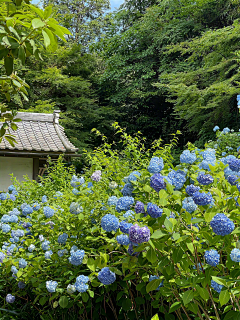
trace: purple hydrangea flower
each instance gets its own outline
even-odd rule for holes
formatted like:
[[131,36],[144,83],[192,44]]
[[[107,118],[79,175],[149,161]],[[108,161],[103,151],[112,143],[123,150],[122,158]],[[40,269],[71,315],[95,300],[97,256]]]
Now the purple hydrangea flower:
[[212,183],[213,183],[214,179],[210,174],[206,174],[206,176],[204,173],[200,173],[197,178],[197,180],[200,184],[204,185],[208,185]]
[[158,157],[152,157],[152,159],[151,159],[148,167],[148,171],[153,174],[156,173],[160,173],[160,172],[164,167],[163,159]]
[[146,242],[148,242],[150,238],[150,231],[147,227],[143,227],[141,228],[136,224],[132,226],[131,227],[129,230],[129,235],[130,241],[136,244]]
[[110,271],[111,270],[107,267],[103,267],[105,268],[102,268],[100,272],[98,273],[98,277],[99,281],[105,285],[109,285],[113,283],[114,281],[115,283],[116,278],[116,274],[114,272]]
[[156,205],[151,203],[148,203],[147,207],[147,211],[149,215],[153,218],[158,218],[162,216],[163,210]]
[[48,292],[52,293],[56,291],[56,286],[57,288],[58,283],[59,282],[55,281],[49,280],[51,281],[46,281],[46,287],[48,291]]
[[137,201],[135,207],[135,211],[137,214],[141,213],[145,213],[145,210],[144,205],[141,201]]
[[219,284],[213,280],[211,280],[211,286],[216,292],[220,293],[221,291],[224,286]]
[[115,231],[119,228],[119,219],[113,215],[109,214],[106,214],[101,220],[101,226],[103,229],[104,230],[108,232]]
[[94,181],[99,182],[101,179],[101,171],[100,170],[96,170],[91,176],[91,179]]
[[212,196],[210,192],[208,193],[204,193],[204,192],[202,193],[198,191],[194,193],[192,197],[194,201],[197,205],[202,205],[202,206],[210,204],[213,200]]
[[229,234],[233,231],[235,227],[233,222],[224,214],[223,213],[219,213],[215,215],[211,221],[210,224],[212,228],[214,233],[218,235],[224,236]]
[[205,251],[204,258],[205,256],[206,263],[214,267],[218,265],[220,261],[220,254],[215,250],[212,249],[210,250]]
[[121,245],[129,245],[130,243],[129,236],[127,235],[118,235],[116,238],[117,242]]
[[9,303],[14,303],[15,299],[15,296],[11,295],[12,294],[7,294],[6,298],[6,302]]
[[150,186],[157,192],[158,192],[162,189],[165,189],[166,188],[166,184],[164,180],[164,176],[163,176],[159,173],[155,173],[150,179]]
[[200,190],[200,187],[196,186],[192,184],[191,184],[187,186],[185,190],[186,190],[186,193],[190,196],[191,196],[196,192]]

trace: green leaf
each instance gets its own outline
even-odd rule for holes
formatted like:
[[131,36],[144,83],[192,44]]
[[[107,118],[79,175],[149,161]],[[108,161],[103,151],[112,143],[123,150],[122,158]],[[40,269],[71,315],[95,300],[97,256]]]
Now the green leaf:
[[30,9],[36,13],[37,13],[37,15],[43,19],[44,18],[44,14],[43,10],[42,10],[39,8],[33,5],[29,5]]
[[199,286],[196,287],[196,288],[202,299],[207,300],[209,299],[209,294],[207,290],[208,289],[203,288]]
[[159,320],[158,314],[156,314],[150,319],[153,320]]
[[42,30],[42,32],[44,40],[44,44],[46,48],[51,44],[50,38],[49,37],[47,33],[45,32],[47,31]]
[[155,250],[151,247],[147,252],[146,258],[152,263],[156,262],[157,260],[157,256]]
[[26,55],[24,47],[20,46],[18,50],[18,57],[21,61],[22,65],[25,65]]
[[240,320],[240,313],[239,311],[235,311],[231,310],[233,311],[228,312],[224,318],[224,320]]
[[45,19],[49,18],[52,12],[52,6],[47,6],[44,11],[44,17]]
[[170,220],[166,218],[164,222],[164,224],[166,228],[169,232],[172,232],[173,230],[173,224],[169,221]]
[[49,29],[45,28],[45,32],[46,32],[50,40],[50,45],[48,46],[49,50],[53,51],[52,52],[56,51],[56,50],[58,46],[57,38],[56,37]]
[[227,304],[230,299],[230,292],[229,294],[228,290],[223,290],[220,292],[219,299],[221,306],[224,306],[222,305]]
[[56,300],[53,304],[53,308],[56,308],[58,306],[58,302]]
[[68,297],[66,296],[61,296],[59,300],[59,304],[62,308],[66,308],[68,305]]
[[146,289],[147,293],[149,293],[149,292],[157,289],[160,284],[162,280],[160,279],[156,279],[151,281],[147,284]]
[[45,24],[42,20],[38,18],[34,18],[32,21],[32,23],[33,29],[42,28],[46,25]]
[[89,298],[89,295],[85,292],[84,292],[81,294],[83,302],[87,302]]
[[156,239],[158,239],[165,236],[166,235],[168,234],[162,232],[161,230],[158,230],[154,232],[151,236],[151,238]]
[[87,263],[88,268],[92,271],[95,271],[96,270],[95,261],[93,258],[88,258]]
[[39,303],[43,306],[48,300],[49,299],[48,296],[46,296],[42,297],[39,301]]
[[179,246],[178,248],[174,249],[173,252],[172,256],[174,263],[176,263],[180,261],[182,257],[184,252],[183,251]]
[[194,290],[189,290],[185,292],[184,293],[182,297],[184,305],[186,305],[191,301],[192,301],[194,296],[193,291]]
[[172,304],[169,310],[169,313],[171,313],[175,311],[181,307],[181,302],[176,302]]
[[227,283],[226,280],[222,279],[218,277],[212,276],[212,279],[219,284],[223,285],[223,286],[227,287]]
[[205,221],[209,223],[215,215],[217,213],[210,211],[209,212],[207,211],[204,215]]
[[13,57],[11,56],[6,56],[4,60],[4,64],[6,71],[6,73],[8,76],[12,74],[13,70]]
[[144,185],[143,189],[144,191],[149,193],[152,192],[152,188],[150,186],[146,185]]

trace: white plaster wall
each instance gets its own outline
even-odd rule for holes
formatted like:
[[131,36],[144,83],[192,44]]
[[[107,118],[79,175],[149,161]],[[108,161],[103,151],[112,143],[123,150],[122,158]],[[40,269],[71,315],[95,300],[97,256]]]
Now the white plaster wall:
[[8,185],[9,187],[12,183],[9,175],[13,173],[14,177],[15,177],[20,181],[24,180],[23,175],[28,175],[29,178],[32,179],[33,173],[33,158],[7,157],[0,156],[0,191],[7,191]]

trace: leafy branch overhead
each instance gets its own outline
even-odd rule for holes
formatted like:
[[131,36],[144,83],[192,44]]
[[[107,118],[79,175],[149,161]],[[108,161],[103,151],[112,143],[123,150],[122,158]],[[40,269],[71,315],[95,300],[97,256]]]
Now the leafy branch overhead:
[[[23,99],[28,100],[27,95],[27,88],[30,88],[25,81],[19,77],[14,69],[16,62],[20,61],[22,65],[25,65],[26,58],[34,55],[37,60],[42,59],[40,52],[42,48],[51,52],[54,52],[58,46],[58,38],[65,42],[66,41],[65,36],[72,34],[66,28],[62,26],[54,19],[51,6],[47,7],[43,10],[33,5],[29,4],[29,0],[21,1],[23,0],[9,1],[0,1],[1,5],[0,18],[0,59],[4,61],[4,68],[1,69],[0,84],[0,91],[3,97],[9,102],[15,95],[20,94]],[[4,135],[9,128],[8,121],[13,121],[14,119],[9,116],[7,117],[2,114],[6,111],[2,111],[0,120],[4,123],[1,129],[0,138]],[[9,138],[12,144],[14,140],[9,134]]]

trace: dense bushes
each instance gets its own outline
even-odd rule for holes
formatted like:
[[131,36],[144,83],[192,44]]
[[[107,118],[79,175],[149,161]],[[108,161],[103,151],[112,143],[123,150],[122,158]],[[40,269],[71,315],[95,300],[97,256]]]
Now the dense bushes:
[[[238,319],[240,310],[239,302],[240,292],[239,279],[240,246],[238,241],[240,216],[238,199],[239,193],[238,174],[240,170],[240,161],[236,156],[216,157],[216,149],[210,148],[200,151],[192,146],[181,154],[179,165],[174,168],[172,164],[171,150],[177,140],[174,136],[172,143],[162,148],[156,140],[151,150],[145,150],[143,142],[138,135],[131,137],[116,125],[116,129],[121,133],[125,148],[119,152],[106,142],[90,155],[86,154],[91,168],[85,171],[83,177],[75,177],[73,168],[65,169],[61,161],[49,167],[49,175],[39,183],[30,180],[20,184],[15,182],[8,194],[1,193],[1,228],[0,239],[2,246],[1,260],[2,298],[3,308],[19,314],[11,313],[9,319],[33,317],[44,319],[113,319],[194,319]],[[20,306],[22,300],[27,302],[24,308]],[[2,311],[6,317],[8,311]]]

